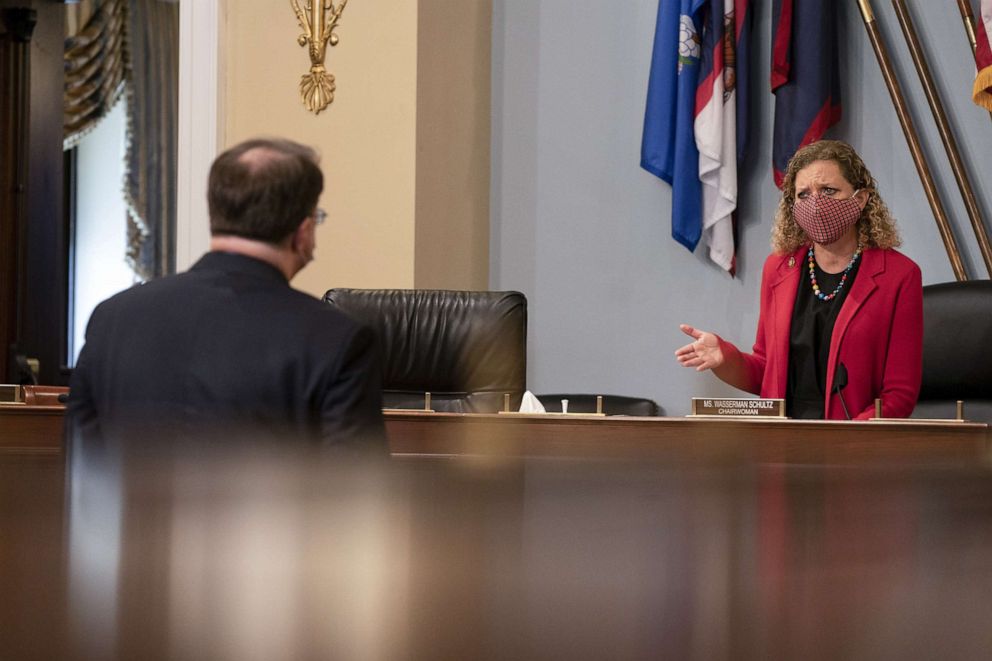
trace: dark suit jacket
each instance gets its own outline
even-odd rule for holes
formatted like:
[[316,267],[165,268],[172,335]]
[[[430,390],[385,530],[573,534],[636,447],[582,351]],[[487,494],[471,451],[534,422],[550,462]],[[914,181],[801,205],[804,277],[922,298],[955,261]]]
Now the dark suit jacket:
[[[842,395],[853,419],[873,418],[875,397],[883,399],[883,417],[907,417],[912,413],[920,390],[922,370],[922,286],[920,269],[914,262],[894,249],[864,249],[859,271],[843,304],[832,332],[825,383],[832,385],[836,366],[844,362],[849,381]],[[742,353],[731,343],[720,340],[724,354],[739,354],[746,365],[750,383],[747,390],[766,398],[785,398],[792,311],[800,278],[808,278],[806,259],[807,245],[792,254],[772,255],[766,259],[762,277],[760,313],[757,334],[752,354]],[[839,396],[828,387],[825,396],[825,419],[845,419]]]
[[219,437],[302,438],[337,445],[386,448],[381,411],[381,371],[378,349],[371,331],[313,297],[291,288],[282,274],[271,265],[239,254],[210,252],[187,272],[138,285],[105,301],[96,308],[87,327],[86,342],[72,377],[69,404],[70,422],[74,430],[113,436]]

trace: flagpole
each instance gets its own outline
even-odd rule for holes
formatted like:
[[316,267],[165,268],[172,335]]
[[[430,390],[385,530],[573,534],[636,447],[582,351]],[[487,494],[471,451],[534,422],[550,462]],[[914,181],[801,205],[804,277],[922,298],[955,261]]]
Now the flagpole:
[[[973,56],[976,56],[977,46],[977,39],[975,31],[975,18],[969,0],[956,0],[961,14],[967,37]],[[990,119],[992,119],[992,111],[989,111]]]
[[955,276],[957,281],[967,281],[968,277],[946,214],[927,164],[911,117],[906,106],[900,86],[881,35],[876,24],[876,20],[869,0],[858,0],[862,17],[906,139],[916,168],[935,219]]
[[892,0],[897,16],[932,113],[936,123],[953,172],[990,278],[992,278],[992,248],[971,182],[960,155],[957,143],[948,121],[941,99],[935,85],[909,11],[904,0]]

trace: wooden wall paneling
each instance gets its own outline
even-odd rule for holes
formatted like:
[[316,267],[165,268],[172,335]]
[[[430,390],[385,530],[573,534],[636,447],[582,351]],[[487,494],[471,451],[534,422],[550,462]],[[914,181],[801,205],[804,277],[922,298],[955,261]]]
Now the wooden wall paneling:
[[0,50],[3,54],[2,105],[0,160],[2,164],[0,203],[0,339],[3,343],[0,381],[21,381],[15,357],[19,355],[40,360],[40,383],[65,384],[67,297],[67,247],[64,208],[62,130],[63,64],[65,9],[61,3],[29,3],[0,0],[6,34],[0,37]]
[[24,278],[21,282],[23,313],[18,342],[21,353],[39,359],[41,368],[39,382],[47,384],[64,384],[68,379],[61,369],[65,362],[66,320],[66,279],[67,257],[63,202],[63,67],[65,8],[61,3],[37,3],[38,22],[32,42],[31,62],[30,114],[28,181]]
[[30,74],[30,44],[37,13],[30,8],[5,6],[0,13],[0,129],[0,380],[12,381],[11,346],[17,339],[19,310],[18,299],[21,261],[19,248],[21,244],[26,192],[27,133]]

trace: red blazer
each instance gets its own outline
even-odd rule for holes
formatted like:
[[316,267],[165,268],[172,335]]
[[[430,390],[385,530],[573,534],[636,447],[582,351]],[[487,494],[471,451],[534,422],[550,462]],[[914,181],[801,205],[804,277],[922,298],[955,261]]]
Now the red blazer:
[[[865,249],[857,275],[838,315],[832,332],[826,376],[825,419],[846,419],[838,395],[829,393],[837,363],[844,363],[848,373],[848,385],[842,390],[844,400],[853,419],[867,419],[874,416],[874,399],[883,399],[883,417],[908,417],[914,409],[920,389],[922,366],[922,286],[920,269],[914,262],[894,249]],[[753,353],[747,354],[721,339],[722,348],[728,360],[743,359],[748,378],[747,390],[766,398],[784,398],[786,394],[791,318],[800,277],[808,277],[805,258],[808,245],[789,255],[772,254],[766,260],[762,276],[760,313]]]

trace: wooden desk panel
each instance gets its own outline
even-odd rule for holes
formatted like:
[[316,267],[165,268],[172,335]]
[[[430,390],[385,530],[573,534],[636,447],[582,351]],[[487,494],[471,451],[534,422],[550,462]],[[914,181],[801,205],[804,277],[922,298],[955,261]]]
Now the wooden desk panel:
[[[949,461],[988,464],[992,455],[988,425],[978,423],[854,422],[770,420],[727,420],[696,418],[634,418],[630,417],[576,418],[556,416],[514,416],[438,413],[434,414],[389,412],[384,415],[393,455],[458,455],[647,458],[662,460],[821,464],[882,460],[925,462]],[[62,452],[63,407],[1,406],[0,411],[0,452],[52,454]]]
[[62,452],[62,441],[64,422],[64,406],[0,405],[0,453],[33,454],[58,454]]
[[990,462],[989,425],[978,423],[856,422],[687,418],[637,418],[627,417],[581,418],[452,414],[388,413],[385,420],[393,454],[598,457],[671,459],[697,461],[741,461],[771,463],[842,463],[865,460]]

